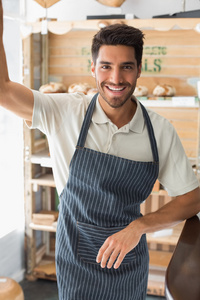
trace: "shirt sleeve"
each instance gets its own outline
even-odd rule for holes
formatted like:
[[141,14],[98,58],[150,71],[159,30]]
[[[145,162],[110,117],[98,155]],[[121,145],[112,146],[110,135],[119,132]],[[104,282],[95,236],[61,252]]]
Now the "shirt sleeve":
[[30,128],[34,129],[34,127],[38,129],[48,136],[51,135],[51,136],[57,133],[63,125],[66,119],[71,120],[73,113],[76,113],[76,111],[81,111],[77,109],[85,102],[85,110],[87,105],[87,98],[85,99],[82,94],[78,93],[72,94],[65,93],[51,94],[43,94],[37,91],[33,91],[34,99],[34,104],[32,121],[32,125]]

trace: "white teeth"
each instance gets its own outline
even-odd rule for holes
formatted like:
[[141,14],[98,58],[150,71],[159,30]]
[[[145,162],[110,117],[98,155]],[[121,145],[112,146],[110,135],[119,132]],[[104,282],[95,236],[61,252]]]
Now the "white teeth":
[[120,88],[108,87],[110,90],[117,91],[121,91],[125,88],[124,87]]

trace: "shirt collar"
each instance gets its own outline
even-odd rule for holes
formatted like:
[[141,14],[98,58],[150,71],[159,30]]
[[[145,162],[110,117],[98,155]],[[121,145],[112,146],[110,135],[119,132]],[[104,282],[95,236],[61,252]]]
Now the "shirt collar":
[[[129,130],[134,131],[132,132],[140,133],[143,131],[144,127],[144,118],[140,103],[136,98],[137,97],[133,97],[133,100],[136,102],[137,106],[136,111],[132,119],[129,123]],[[95,123],[100,124],[104,124],[110,122],[111,122],[103,110],[97,98],[95,109],[93,113],[92,120]]]
[[136,97],[133,96],[133,98],[137,105],[137,108],[135,113],[131,121],[129,122],[130,130],[137,133],[142,133],[143,129],[144,129],[144,125],[145,123],[143,114],[140,102],[138,101]]
[[93,113],[92,120],[93,122],[98,124],[102,124],[110,122],[110,120],[105,113],[102,108],[99,102],[98,98],[97,97],[96,105]]

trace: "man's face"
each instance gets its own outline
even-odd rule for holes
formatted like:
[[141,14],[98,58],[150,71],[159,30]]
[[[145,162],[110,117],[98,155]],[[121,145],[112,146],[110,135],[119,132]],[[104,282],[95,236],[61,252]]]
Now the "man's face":
[[99,54],[96,61],[96,65],[92,64],[91,70],[93,75],[95,76],[97,88],[100,94],[99,99],[100,103],[102,100],[106,101],[109,106],[115,108],[121,107],[126,101],[131,99],[133,93],[136,85],[137,80],[140,76],[141,72],[141,65],[137,68],[137,62],[135,56],[135,51],[133,47],[126,46],[120,45],[114,46],[108,45],[104,45],[100,47]]

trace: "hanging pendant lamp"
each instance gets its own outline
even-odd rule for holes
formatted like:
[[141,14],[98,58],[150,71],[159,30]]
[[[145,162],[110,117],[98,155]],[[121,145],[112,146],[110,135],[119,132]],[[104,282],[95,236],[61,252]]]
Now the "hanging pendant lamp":
[[104,5],[114,7],[119,7],[126,1],[124,0],[95,0],[98,2]]
[[56,3],[60,1],[61,0],[34,0],[43,7],[45,8],[49,8],[50,7]]

